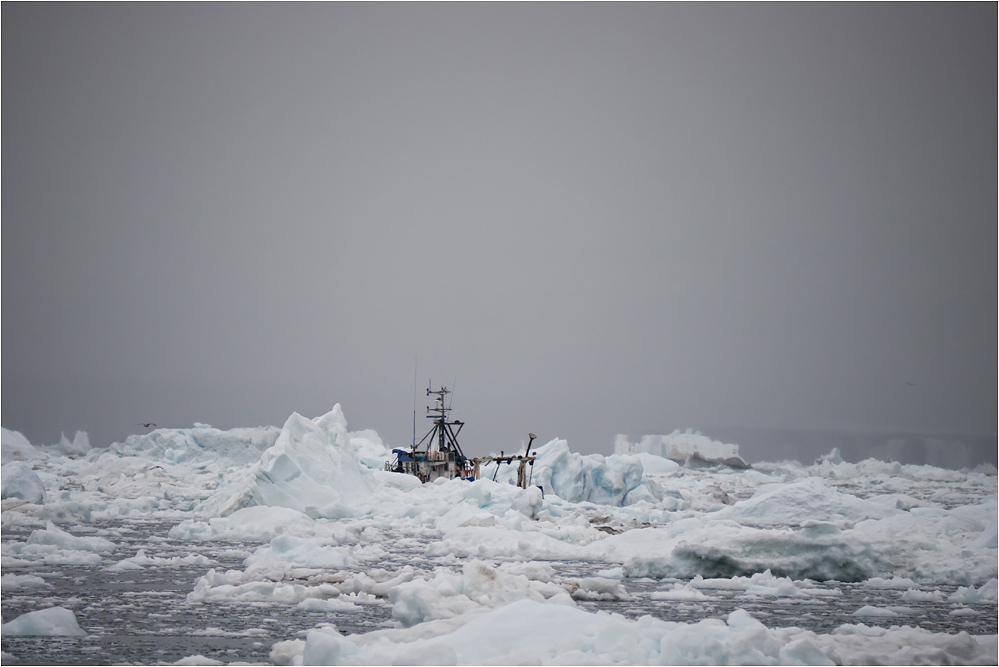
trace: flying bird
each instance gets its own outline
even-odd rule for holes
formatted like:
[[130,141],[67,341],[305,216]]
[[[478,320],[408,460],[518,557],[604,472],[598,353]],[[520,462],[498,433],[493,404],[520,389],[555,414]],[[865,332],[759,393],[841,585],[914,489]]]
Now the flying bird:
[[136,426],[141,426],[144,428],[149,428],[158,426],[154,423],[150,422],[149,423],[145,423],[139,424]]
[[915,383],[914,383],[910,381],[906,381],[906,384],[910,386],[915,386]]

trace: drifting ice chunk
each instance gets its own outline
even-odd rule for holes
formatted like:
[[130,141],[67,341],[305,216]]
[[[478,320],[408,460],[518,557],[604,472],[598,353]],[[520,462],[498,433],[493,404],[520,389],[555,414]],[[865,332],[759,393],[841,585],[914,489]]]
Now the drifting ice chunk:
[[210,666],[223,665],[223,662],[206,657],[200,654],[186,657],[172,664],[182,666],[192,665],[190,666]]
[[45,502],[45,489],[43,484],[29,464],[21,461],[5,462],[0,470],[0,495],[1,499],[18,498],[30,503],[41,504]]
[[53,607],[24,614],[7,623],[0,625],[0,632],[11,635],[82,636],[87,634],[79,627],[74,613],[70,610],[63,607]]
[[147,565],[157,566],[161,567],[166,566],[178,567],[192,565],[208,565],[216,562],[206,556],[199,554],[190,554],[186,556],[163,557],[153,556],[147,556],[144,549],[139,549],[136,555],[122,560],[106,569],[113,571],[121,570],[140,569]]
[[903,577],[894,576],[890,579],[878,577],[873,577],[864,582],[865,588],[908,591],[916,587],[916,583],[911,579]]
[[59,528],[52,521],[48,521],[46,529],[33,530],[26,541],[26,545],[49,545],[60,549],[76,551],[84,551],[102,554],[111,553],[117,549],[117,545],[103,538],[94,536],[88,537],[77,537]]
[[904,601],[927,602],[945,602],[945,596],[943,592],[939,590],[931,591],[924,591],[914,588],[910,588],[901,595],[900,599]]
[[572,599],[593,600],[619,600],[630,601],[632,597],[627,592],[620,580],[597,577],[586,577],[577,581],[578,587],[571,592]]
[[709,597],[698,590],[689,583],[685,584],[681,583],[674,583],[671,588],[667,590],[655,591],[650,594],[650,598],[654,600],[705,600]]
[[52,587],[50,584],[40,577],[32,575],[3,574],[0,578],[0,583],[5,590],[20,588],[29,588]]
[[977,589],[973,585],[969,587],[960,587],[952,594],[948,597],[948,601],[954,603],[977,604],[987,602],[995,602],[997,599],[997,590],[999,590],[999,584],[996,579],[992,579]]
[[892,610],[887,608],[871,606],[864,606],[852,613],[855,616],[889,617],[898,616],[899,614]]
[[621,455],[628,454],[649,453],[682,463],[693,464],[701,463],[714,464],[723,464],[738,468],[745,468],[749,466],[739,455],[739,446],[735,444],[728,444],[713,440],[688,428],[684,434],[677,430],[669,435],[645,435],[636,443],[631,443],[626,435],[617,435],[615,441],[615,453]]

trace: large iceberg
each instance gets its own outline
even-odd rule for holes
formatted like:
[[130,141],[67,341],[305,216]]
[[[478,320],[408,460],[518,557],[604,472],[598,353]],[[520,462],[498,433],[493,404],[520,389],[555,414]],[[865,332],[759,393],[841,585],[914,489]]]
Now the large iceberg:
[[645,480],[642,462],[638,457],[614,455],[605,457],[601,455],[583,455],[570,451],[567,441],[555,439],[537,449],[533,473],[533,482],[545,491],[570,502],[590,502],[596,504],[618,506],[629,505],[641,500],[656,501],[654,494]]
[[223,516],[241,508],[255,505],[276,506],[296,509],[315,517],[336,518],[351,515],[351,504],[374,491],[376,483],[371,469],[361,464],[356,447],[349,436],[341,409],[338,403],[330,412],[312,421],[295,413],[288,418],[273,444],[262,453],[258,461],[237,477],[224,485],[203,505],[206,512]]

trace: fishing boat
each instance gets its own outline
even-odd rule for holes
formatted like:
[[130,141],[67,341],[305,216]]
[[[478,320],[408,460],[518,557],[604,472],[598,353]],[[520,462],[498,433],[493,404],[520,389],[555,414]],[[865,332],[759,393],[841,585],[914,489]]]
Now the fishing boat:
[[448,415],[451,411],[450,400],[446,397],[453,392],[443,385],[435,391],[430,383],[425,395],[435,397],[433,406],[427,406],[427,418],[433,420],[431,430],[417,442],[415,436],[415,409],[413,445],[408,449],[396,448],[392,450],[393,458],[385,463],[386,470],[415,476],[425,483],[441,478],[473,481],[479,478],[480,465],[493,462],[497,464],[493,476],[494,481],[500,464],[518,464],[517,485],[526,489],[531,481],[535,457],[530,455],[531,446],[536,437],[532,432],[524,455],[490,456],[478,458],[470,458],[465,455],[457,439],[465,422],[455,419],[449,421]]
[[399,448],[393,449],[394,458],[386,463],[386,470],[414,475],[424,482],[429,482],[442,477],[449,479],[461,478],[466,479],[475,479],[473,461],[465,456],[458,442],[457,437],[465,423],[455,419],[448,422],[448,414],[451,410],[447,397],[452,391],[443,386],[434,391],[431,384],[427,389],[427,397],[435,396],[434,405],[427,407],[427,418],[433,420],[431,429],[419,442],[415,442],[415,410],[414,414],[414,442],[409,450]]

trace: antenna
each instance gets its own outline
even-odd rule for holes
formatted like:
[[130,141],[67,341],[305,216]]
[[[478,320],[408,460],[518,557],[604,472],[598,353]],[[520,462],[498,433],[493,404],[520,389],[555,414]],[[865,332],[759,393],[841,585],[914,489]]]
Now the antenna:
[[415,451],[416,443],[415,437],[416,433],[416,407],[417,385],[417,377],[418,357],[414,353],[414,381],[413,404],[413,437],[412,446]]
[[448,409],[450,410],[451,406],[453,402],[454,392],[456,384],[456,375],[455,377],[452,386],[451,390],[451,394],[450,398],[448,402]]

